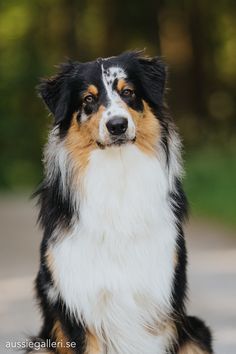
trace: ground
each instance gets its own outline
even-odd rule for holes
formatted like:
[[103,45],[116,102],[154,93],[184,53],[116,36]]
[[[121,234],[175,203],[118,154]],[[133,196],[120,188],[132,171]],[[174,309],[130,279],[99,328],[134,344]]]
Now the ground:
[[[13,349],[6,349],[6,342],[22,341],[27,335],[36,334],[39,327],[40,320],[36,305],[33,299],[33,280],[37,271],[39,259],[38,255],[41,232],[36,225],[36,209],[33,202],[21,197],[0,197],[0,223],[1,227],[0,248],[0,315],[1,319],[0,326],[0,354],[17,352]],[[213,225],[197,220],[191,219],[189,224],[186,228],[186,233],[189,261],[188,275],[189,279],[189,313],[202,317],[213,330],[215,354],[235,354],[236,349],[236,234],[217,225]]]

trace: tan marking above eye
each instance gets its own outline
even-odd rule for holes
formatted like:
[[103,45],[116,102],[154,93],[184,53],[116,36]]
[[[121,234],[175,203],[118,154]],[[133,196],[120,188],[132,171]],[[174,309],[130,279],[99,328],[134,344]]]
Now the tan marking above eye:
[[117,90],[120,91],[125,90],[123,89],[128,89],[133,90],[134,88],[132,84],[128,82],[124,79],[119,79],[117,83]]
[[117,89],[118,91],[122,91],[123,89],[127,87],[127,82],[123,79],[119,79],[117,85]]
[[95,85],[91,84],[91,86],[90,84],[85,92],[84,92],[83,96],[84,98],[89,95],[97,96],[99,91],[98,90],[98,89]]
[[120,95],[124,96],[125,97],[129,97],[133,96],[134,92],[134,88],[132,84],[128,83],[123,79],[120,79],[117,84],[117,89]]

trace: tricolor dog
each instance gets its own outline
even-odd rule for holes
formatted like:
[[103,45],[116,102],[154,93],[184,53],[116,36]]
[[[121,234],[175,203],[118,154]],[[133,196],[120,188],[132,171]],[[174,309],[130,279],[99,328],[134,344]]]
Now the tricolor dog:
[[39,93],[53,116],[54,121],[44,152],[44,179],[37,192],[40,206],[39,219],[44,232],[41,248],[41,261],[36,283],[37,297],[42,314],[43,324],[38,337],[43,345],[49,340],[59,345],[40,350],[44,353],[73,354],[205,354],[212,353],[210,332],[201,320],[187,315],[185,310],[186,288],[186,254],[183,225],[187,211],[186,200],[182,187],[181,144],[165,102],[166,70],[160,58],[149,58],[138,52],[128,52],[115,57],[101,58],[87,63],[69,62],[61,66],[57,75],[42,81],[39,87]]

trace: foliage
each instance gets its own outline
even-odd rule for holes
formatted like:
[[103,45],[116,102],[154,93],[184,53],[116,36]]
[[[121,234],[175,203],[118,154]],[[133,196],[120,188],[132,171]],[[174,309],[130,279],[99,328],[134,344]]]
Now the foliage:
[[213,220],[224,222],[232,226],[236,226],[236,220],[235,216],[236,212],[235,204],[236,198],[236,153],[235,149],[225,151],[225,149],[214,148],[214,149],[208,147],[189,152],[186,157],[186,168],[185,187],[189,200],[191,214],[198,216],[209,218]]
[[[168,100],[186,145],[198,151],[200,146],[210,145],[223,147],[225,152],[235,145],[236,81],[236,67],[235,63],[236,51],[236,2],[231,0],[220,0],[214,3],[202,0],[150,0],[146,1],[104,0],[33,0],[2,0],[0,6],[0,65],[1,75],[0,88],[1,92],[0,99],[1,114],[0,127],[1,136],[0,143],[0,189],[14,190],[35,185],[40,180],[41,170],[40,159],[42,146],[50,119],[36,95],[35,88],[41,76],[55,73],[54,66],[68,57],[82,61],[101,56],[111,56],[127,49],[146,48],[147,53],[151,55],[162,54],[169,66],[169,87]],[[216,210],[217,200],[228,197],[224,204],[232,207],[232,196],[230,192],[224,194],[225,189],[221,189],[231,174],[233,156],[212,156],[209,163],[208,155],[204,153],[200,159],[193,154],[188,164],[190,177],[187,181],[187,187],[198,203],[198,198],[202,197],[203,205],[199,204],[204,212],[216,214],[228,212]],[[200,187],[207,188],[208,178],[211,183],[207,193],[199,192]],[[207,180],[205,184],[198,181],[202,178]]]

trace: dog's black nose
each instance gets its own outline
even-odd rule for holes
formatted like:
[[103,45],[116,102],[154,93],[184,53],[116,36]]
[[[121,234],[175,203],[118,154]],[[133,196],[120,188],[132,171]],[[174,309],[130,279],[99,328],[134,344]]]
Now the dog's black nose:
[[115,135],[120,135],[124,133],[127,129],[128,125],[128,121],[126,118],[120,117],[112,117],[106,124],[106,126],[110,134]]

